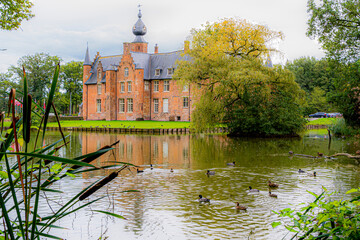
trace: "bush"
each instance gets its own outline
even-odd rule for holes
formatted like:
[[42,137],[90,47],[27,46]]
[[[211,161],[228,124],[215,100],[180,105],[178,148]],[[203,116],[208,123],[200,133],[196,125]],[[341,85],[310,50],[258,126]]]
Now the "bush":
[[[284,225],[288,230],[295,233],[291,239],[297,238],[295,239],[349,239],[351,240],[360,239],[360,195],[350,200],[346,200],[342,199],[338,200],[330,200],[330,198],[333,193],[329,193],[324,187],[324,191],[320,195],[310,192],[316,199],[307,206],[301,209],[301,211],[297,212],[289,208],[280,211],[275,213],[282,217],[290,219],[291,223]],[[352,189],[345,194],[355,193],[353,192],[359,193],[360,189]],[[271,225],[275,227],[282,224],[281,222],[275,222]]]
[[360,129],[358,128],[352,127],[347,125],[345,119],[341,118],[329,127],[329,128],[335,135],[340,136],[352,136],[359,135],[360,133]]

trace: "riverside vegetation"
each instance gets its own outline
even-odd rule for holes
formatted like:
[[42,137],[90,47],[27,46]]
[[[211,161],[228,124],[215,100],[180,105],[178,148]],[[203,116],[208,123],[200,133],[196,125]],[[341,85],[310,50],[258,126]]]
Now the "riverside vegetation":
[[[54,239],[62,239],[52,235],[48,232],[53,228],[61,228],[55,224],[59,220],[97,201],[102,198],[91,199],[85,203],[80,202],[88,197],[117,176],[119,172],[132,165],[128,164],[117,163],[111,166],[101,167],[95,167],[91,162],[106,153],[112,150],[117,143],[103,147],[95,152],[73,158],[67,158],[59,157],[59,150],[66,147],[69,142],[61,130],[60,122],[58,120],[61,135],[60,139],[50,144],[45,145],[45,137],[49,114],[51,110],[58,116],[53,102],[60,69],[59,64],[55,70],[47,100],[45,111],[33,101],[32,97],[28,92],[28,86],[25,71],[23,69],[23,90],[21,94],[23,101],[23,111],[19,114],[15,115],[15,100],[21,101],[17,97],[15,89],[10,90],[8,105],[8,113],[11,117],[11,125],[7,130],[4,126],[4,114],[0,112],[0,159],[1,163],[0,180],[0,199],[2,223],[0,233],[0,239],[38,239],[42,237]],[[62,192],[53,188],[54,184],[64,179],[73,177],[77,174],[104,169],[110,167],[114,168],[111,174],[86,187],[61,205],[48,203],[49,210],[47,215],[40,214],[38,209],[44,210],[42,202],[47,200],[46,194],[63,194]],[[115,217],[122,218],[122,216],[113,213],[100,210],[95,210]],[[37,128],[37,135],[34,131],[30,128]],[[40,196],[45,196],[45,200],[41,200]],[[30,149],[30,142],[34,149]]]

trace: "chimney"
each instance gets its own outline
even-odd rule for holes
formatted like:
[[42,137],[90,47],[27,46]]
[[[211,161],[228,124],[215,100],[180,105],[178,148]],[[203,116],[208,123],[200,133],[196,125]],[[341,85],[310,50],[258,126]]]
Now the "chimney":
[[130,53],[130,43],[124,42],[123,45],[123,54],[125,55],[129,55]]
[[158,46],[159,45],[155,44],[155,48],[154,53],[157,54],[158,52]]
[[190,42],[187,40],[185,40],[184,43],[184,53],[188,53],[190,49]]

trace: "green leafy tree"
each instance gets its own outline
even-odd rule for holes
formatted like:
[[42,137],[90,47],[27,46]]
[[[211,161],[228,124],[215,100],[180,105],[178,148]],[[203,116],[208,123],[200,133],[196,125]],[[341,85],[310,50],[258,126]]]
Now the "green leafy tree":
[[22,21],[31,19],[34,15],[31,12],[31,8],[33,5],[32,1],[26,0],[2,0],[4,1],[0,1],[0,28],[4,30],[15,30],[19,28],[22,22]]
[[312,0],[308,0],[308,11],[310,14],[310,18],[308,22],[308,28],[307,35],[313,38],[317,38],[329,58],[340,60],[355,61],[359,59],[360,41],[360,20],[359,16],[360,12],[360,5],[358,0],[322,0],[318,1]]
[[82,100],[82,91],[83,69],[83,62],[78,62],[72,61],[62,66],[62,72],[60,78],[61,76],[62,88],[66,91],[64,97],[67,98],[69,112],[67,113],[71,114],[74,113],[78,111],[78,104],[80,104]]
[[221,122],[227,122],[232,135],[273,135],[292,134],[301,128],[303,123],[300,108],[300,99],[302,92],[291,72],[281,67],[268,68],[263,63],[269,52],[277,51],[270,44],[282,38],[282,34],[271,30],[264,26],[251,24],[244,20],[234,19],[225,19],[219,22],[206,24],[203,29],[192,31],[192,47],[188,52],[192,61],[180,61],[174,77],[198,87],[192,87],[192,93],[198,95],[192,117],[192,125],[200,131],[213,126]]
[[23,67],[25,68],[28,81],[29,85],[29,92],[35,100],[40,101],[45,98],[49,91],[51,85],[52,77],[53,70],[57,64],[61,61],[61,58],[44,53],[37,53],[34,55],[30,55],[22,57],[18,61],[17,66],[10,66],[9,71],[14,77],[15,81],[22,83],[23,79]]
[[324,112],[322,111],[328,112],[329,108],[328,103],[325,96],[325,91],[323,90],[319,87],[315,87],[311,93],[307,96],[307,100],[304,109],[304,114],[307,115],[317,112]]

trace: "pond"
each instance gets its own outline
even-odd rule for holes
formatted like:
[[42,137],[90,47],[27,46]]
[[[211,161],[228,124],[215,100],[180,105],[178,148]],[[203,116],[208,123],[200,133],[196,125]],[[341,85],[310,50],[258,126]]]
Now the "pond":
[[[60,221],[59,225],[69,230],[53,229],[50,233],[69,239],[123,239],[280,239],[288,233],[282,226],[272,229],[271,223],[280,219],[272,212],[289,207],[300,209],[299,203],[315,200],[309,192],[321,193],[323,187],[341,194],[352,188],[358,188],[360,182],[359,167],[354,160],[345,158],[332,159],[320,158],[306,158],[289,155],[289,151],[301,154],[316,155],[321,152],[328,156],[338,152],[354,153],[360,147],[358,142],[332,138],[331,145],[325,131],[312,131],[297,139],[234,139],[221,135],[134,135],[75,132],[70,133],[70,144],[68,148],[61,151],[60,156],[72,157],[91,152],[103,146],[121,140],[114,150],[94,162],[97,166],[111,164],[115,161],[127,162],[140,166],[144,173],[137,173],[134,168],[122,172],[117,178],[90,197],[85,203],[102,196],[106,197],[87,208]],[[85,173],[73,179],[68,179],[53,187],[65,192],[59,195],[49,195],[49,201],[56,205],[61,203],[100,178],[109,174],[113,169],[100,172]],[[280,188],[272,190],[279,198],[269,198],[267,180],[278,183]],[[94,212],[91,210],[104,210],[125,216],[125,220]],[[48,132],[47,143],[60,139],[58,133]],[[197,201],[199,194],[212,200],[210,204],[201,204]],[[317,171],[317,178],[298,173],[299,168],[309,172]],[[248,207],[247,211],[235,211],[235,201]],[[260,193],[248,193],[249,186],[260,190]],[[215,175],[207,176],[206,170],[215,171]],[[235,166],[226,166],[230,162],[235,162]],[[140,191],[122,193],[131,189]],[[153,165],[152,171],[149,164]]]

